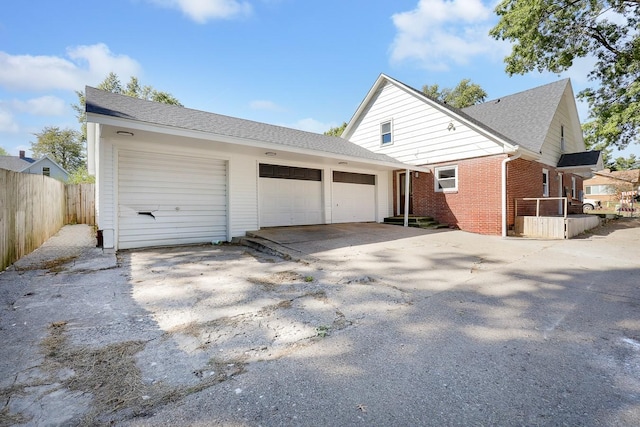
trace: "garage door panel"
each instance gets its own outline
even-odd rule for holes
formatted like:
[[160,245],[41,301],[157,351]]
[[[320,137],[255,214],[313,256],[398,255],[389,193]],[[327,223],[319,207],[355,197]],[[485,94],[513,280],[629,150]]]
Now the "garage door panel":
[[372,222],[376,221],[376,202],[375,186],[350,183],[333,182],[333,195],[332,222],[336,223],[353,222]]
[[119,152],[118,172],[119,198],[119,247],[123,249],[163,245],[174,245],[226,240],[227,236],[227,207],[226,162],[221,160],[197,158],[156,153],[144,153],[124,150]]
[[322,182],[318,181],[274,178],[260,178],[260,194],[261,220],[260,225],[264,227],[275,226],[304,225],[323,224]]

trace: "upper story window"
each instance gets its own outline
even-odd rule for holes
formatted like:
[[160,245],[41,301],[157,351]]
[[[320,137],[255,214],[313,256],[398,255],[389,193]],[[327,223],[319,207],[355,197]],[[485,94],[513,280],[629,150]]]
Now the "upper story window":
[[381,145],[387,145],[392,144],[393,141],[392,136],[392,125],[391,121],[387,121],[380,124],[381,140]]
[[457,164],[453,166],[436,167],[434,171],[435,181],[435,192],[443,192],[458,191],[458,169]]
[[43,175],[46,176],[50,177],[50,168],[48,167],[43,167],[42,172]]
[[549,172],[547,169],[543,169],[542,178],[543,193],[543,197],[548,197],[549,195]]
[[561,152],[565,152],[566,150],[565,144],[564,125],[561,125],[560,130],[560,146]]

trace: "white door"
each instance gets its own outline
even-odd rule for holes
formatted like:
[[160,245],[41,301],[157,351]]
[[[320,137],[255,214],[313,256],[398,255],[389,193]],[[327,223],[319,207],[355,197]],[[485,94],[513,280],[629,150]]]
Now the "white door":
[[118,204],[119,212],[118,235],[118,247],[122,249],[156,246],[201,243],[227,240],[227,170],[226,161],[199,157],[180,156],[156,153],[121,150],[118,156]]
[[278,165],[272,165],[260,164],[260,186],[259,190],[260,200],[260,227],[323,224],[323,206],[321,172],[316,169],[301,168]]
[[335,171],[333,176],[332,203],[332,223],[357,222],[376,222],[376,196],[375,175],[370,175],[339,172]]

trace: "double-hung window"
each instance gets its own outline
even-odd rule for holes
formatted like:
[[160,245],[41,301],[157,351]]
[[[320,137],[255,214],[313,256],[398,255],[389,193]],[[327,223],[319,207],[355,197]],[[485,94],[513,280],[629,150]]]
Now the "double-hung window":
[[571,195],[572,199],[576,199],[577,194],[576,177],[571,177]]
[[437,167],[434,169],[435,181],[435,192],[450,192],[458,190],[458,168],[457,164],[452,166],[447,166]]
[[549,195],[549,172],[547,169],[543,169],[542,177],[543,197],[548,197]]
[[392,123],[391,121],[381,122],[380,127],[381,141],[381,145],[389,145],[393,143],[392,132]]
[[43,167],[42,172],[43,175],[46,176],[50,177],[50,168],[48,167]]

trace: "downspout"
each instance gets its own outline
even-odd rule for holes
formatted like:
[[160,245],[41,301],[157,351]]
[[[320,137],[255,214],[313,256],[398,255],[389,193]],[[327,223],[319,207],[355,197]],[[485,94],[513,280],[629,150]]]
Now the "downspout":
[[515,160],[521,157],[521,154],[514,155],[516,156],[506,158],[502,161],[501,166],[502,206],[502,238],[507,237],[507,173],[507,163],[511,161]]
[[410,190],[409,191],[410,185],[410,170],[406,168],[405,175],[405,189],[404,212],[404,227],[408,227],[408,218]]

